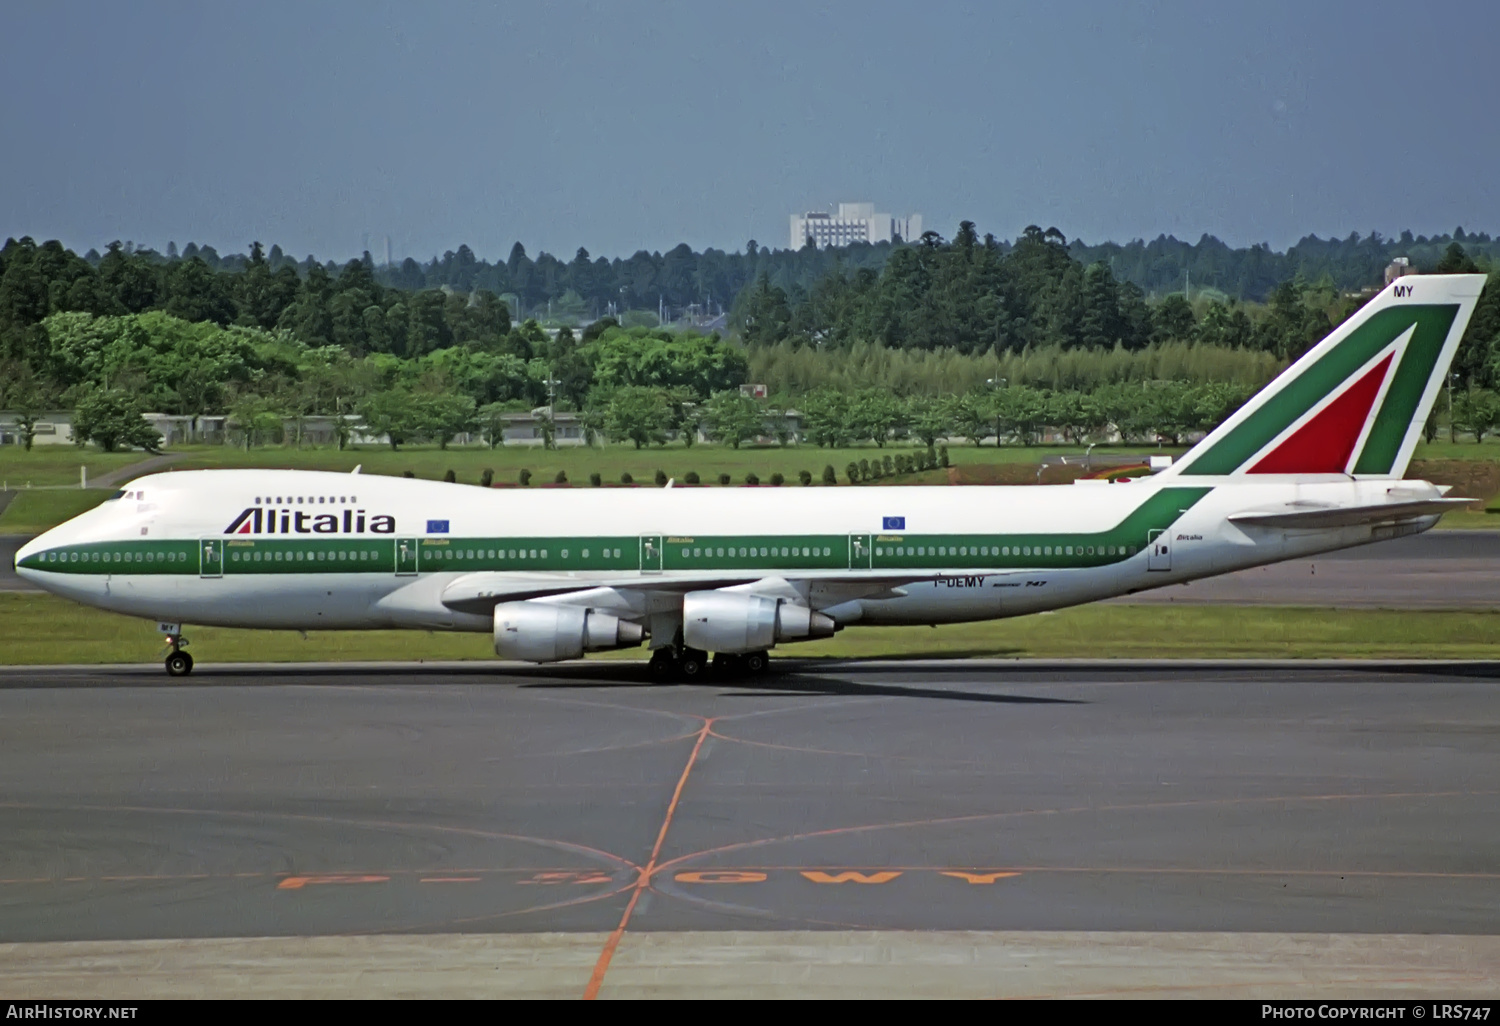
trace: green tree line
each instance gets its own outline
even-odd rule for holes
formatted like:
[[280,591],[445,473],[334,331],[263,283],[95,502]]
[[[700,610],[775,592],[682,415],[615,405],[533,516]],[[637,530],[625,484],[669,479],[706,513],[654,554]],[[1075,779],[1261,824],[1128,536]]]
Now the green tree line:
[[[903,243],[857,244],[835,249],[761,247],[754,239],[736,253],[713,248],[698,252],[683,244],[663,252],[640,250],[628,257],[605,258],[580,247],[571,258],[540,252],[533,256],[517,241],[504,260],[482,260],[465,244],[422,262],[411,258],[379,267],[367,252],[360,260],[382,286],[409,292],[444,289],[466,294],[482,290],[508,298],[514,319],[545,315],[550,304],[553,314],[584,322],[613,311],[670,309],[674,317],[693,305],[702,310],[726,307],[761,275],[789,293],[810,291],[836,267],[848,274],[863,268],[879,271],[896,251],[923,242],[914,238]],[[1500,258],[1500,239],[1458,228],[1448,234],[1383,236],[1378,232],[1326,239],[1310,234],[1280,253],[1264,243],[1235,248],[1206,233],[1195,244],[1164,235],[1150,241],[1087,243],[1077,238],[1067,243],[1068,254],[1084,267],[1105,263],[1117,281],[1134,285],[1152,300],[1190,287],[1226,298],[1265,301],[1279,284],[1299,277],[1310,282],[1326,279],[1337,289],[1354,292],[1380,282],[1384,268],[1396,257],[1408,257],[1419,270],[1433,270],[1452,243],[1461,243],[1473,257]],[[199,262],[209,271],[243,272],[258,263],[252,254],[220,254],[211,246],[169,244],[165,253],[118,242],[101,254],[91,249],[82,259],[98,269],[116,252],[156,268]],[[310,256],[297,260],[273,245],[263,258],[271,274],[286,269],[306,280],[317,266],[330,278],[338,278],[344,265]],[[1025,239],[1025,234],[996,244],[1004,252]]]
[[[894,398],[970,396],[971,405],[1031,391],[1081,396],[1108,409],[1112,389],[1170,381],[1182,386],[1253,389],[1329,330],[1363,301],[1324,281],[1282,281],[1264,304],[1174,295],[1152,302],[1100,262],[1084,267],[1059,233],[1032,228],[1013,246],[982,239],[967,221],[951,243],[929,232],[916,246],[897,245],[880,269],[845,265],[840,254],[817,250],[829,263],[808,293],[787,292],[763,274],[735,302],[736,338],[625,326],[612,316],[598,319],[580,334],[511,320],[509,304],[491,290],[405,289],[380,283],[366,259],[336,270],[275,260],[257,244],[231,269],[213,269],[199,249],[167,258],[117,245],[93,262],[56,244],[11,239],[0,252],[0,403],[28,418],[49,405],[121,407],[96,397],[122,393],[135,408],[182,414],[231,413],[248,443],[280,434],[299,438],[301,421],[314,413],[356,414],[392,439],[446,439],[466,431],[497,439],[504,413],[547,403],[583,411],[589,431],[640,445],[658,443],[713,407],[735,407],[731,394],[748,379],[769,384],[777,409],[832,391],[847,395],[878,388]],[[1500,351],[1500,288],[1484,293],[1455,365],[1462,390],[1478,394],[1494,388]],[[1483,270],[1460,244],[1449,243],[1434,270]],[[1185,418],[1155,407],[1156,433],[1170,435]],[[1069,431],[1089,418],[1054,405],[1056,427]],[[997,438],[1027,437],[995,414]],[[1147,387],[1117,392],[1149,407]],[[1126,432],[1129,419],[1117,410],[1108,422]],[[909,420],[867,438],[897,436]]]
[[[1375,288],[1352,292],[1338,288],[1328,276],[1312,283],[1299,276],[1276,285],[1265,304],[1200,295],[1195,303],[1179,292],[1152,303],[1136,284],[1117,280],[1106,262],[1085,265],[1073,257],[1061,233],[1030,226],[1015,245],[1007,248],[988,235],[981,241],[973,223],[965,221],[952,243],[927,232],[918,245],[898,248],[882,269],[832,270],[807,291],[782,289],[763,274],[738,297],[731,323],[752,346],[792,345],[839,351],[869,344],[891,349],[1003,356],[1040,349],[1139,352],[1172,343],[1197,343],[1226,349],[1267,353],[1282,361],[1295,359],[1373,295]],[[1490,375],[1499,290],[1491,288],[1467,338],[1462,373],[1470,377]],[[1441,272],[1480,270],[1481,266],[1455,241],[1432,269]]]
[[[57,243],[10,239],[0,251],[0,351],[9,356],[26,349],[25,328],[58,311],[114,315],[160,310],[189,321],[290,330],[307,344],[410,356],[461,343],[506,338],[514,323],[551,310],[554,324],[591,322],[613,307],[621,324],[638,324],[642,310],[731,307],[740,334],[754,343],[799,338],[840,345],[859,340],[907,348],[1008,349],[1040,344],[1144,346],[1151,341],[1185,338],[1187,309],[1202,321],[1203,341],[1284,352],[1322,325],[1302,315],[1312,293],[1326,319],[1338,320],[1334,299],[1378,285],[1390,256],[1409,255],[1423,271],[1495,259],[1498,243],[1484,233],[1385,238],[1375,234],[1329,242],[1309,236],[1280,256],[1261,246],[1235,251],[1206,235],[1195,247],[1164,238],[1148,243],[1088,245],[1030,226],[1013,243],[979,236],[972,222],[964,222],[951,243],[931,232],[909,243],[775,251],[750,243],[743,254],[678,246],[664,254],[641,251],[627,259],[530,257],[518,242],[505,262],[485,263],[464,246],[428,263],[377,268],[369,256],[343,264],[290,259],[275,246],[225,256],[193,244],[166,254],[118,243],[80,258]],[[1254,287],[1238,285],[1244,262],[1254,265]]]

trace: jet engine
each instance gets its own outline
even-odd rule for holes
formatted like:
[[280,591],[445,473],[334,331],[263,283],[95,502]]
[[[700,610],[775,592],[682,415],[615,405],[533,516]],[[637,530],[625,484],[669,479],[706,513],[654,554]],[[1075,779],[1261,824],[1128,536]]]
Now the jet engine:
[[541,663],[577,658],[584,652],[619,648],[637,644],[645,637],[642,626],[607,613],[578,606],[556,605],[531,601],[499,603],[494,609],[494,643],[497,654],[504,658]]
[[690,648],[719,653],[743,653],[767,650],[780,641],[833,636],[836,628],[834,620],[824,614],[785,600],[735,592],[717,591],[699,591],[686,594],[683,601],[683,642]]

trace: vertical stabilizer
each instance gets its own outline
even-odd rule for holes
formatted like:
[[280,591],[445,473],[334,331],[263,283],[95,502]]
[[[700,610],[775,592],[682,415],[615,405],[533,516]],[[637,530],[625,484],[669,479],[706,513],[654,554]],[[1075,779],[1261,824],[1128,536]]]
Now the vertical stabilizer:
[[1292,365],[1192,449],[1166,473],[1185,476],[1338,474],[1372,478],[1402,478],[1486,279],[1484,275],[1407,275],[1392,283]]

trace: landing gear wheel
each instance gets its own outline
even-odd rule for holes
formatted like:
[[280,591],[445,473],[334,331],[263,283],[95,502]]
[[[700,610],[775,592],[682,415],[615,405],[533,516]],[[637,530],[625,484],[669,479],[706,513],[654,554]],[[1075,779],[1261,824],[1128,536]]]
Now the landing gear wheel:
[[769,666],[769,657],[767,652],[759,651],[745,654],[740,661],[745,672],[754,675],[765,673]]
[[668,646],[654,650],[648,665],[648,671],[654,681],[667,682],[675,679],[677,668],[672,649]]
[[741,673],[743,669],[741,657],[735,654],[727,653],[715,653],[712,658],[712,669],[719,675],[728,677],[737,676]]
[[174,677],[183,677],[191,673],[194,663],[192,657],[187,653],[180,650],[174,650],[165,658],[165,667],[168,674]]
[[679,679],[685,682],[695,682],[703,678],[707,665],[706,654],[700,651],[689,649],[684,649],[677,659],[677,672]]

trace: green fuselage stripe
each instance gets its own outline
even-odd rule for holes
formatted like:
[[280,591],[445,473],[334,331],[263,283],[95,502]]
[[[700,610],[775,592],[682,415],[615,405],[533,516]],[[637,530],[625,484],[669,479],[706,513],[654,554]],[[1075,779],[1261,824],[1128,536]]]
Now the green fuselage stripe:
[[102,542],[57,547],[27,556],[21,567],[70,574],[220,576],[298,574],[404,574],[437,572],[694,571],[928,570],[993,568],[1036,569],[1104,566],[1129,558],[1149,542],[1152,532],[1166,529],[1212,489],[1206,488],[1166,488],[1155,492],[1114,527],[1098,532],[795,534],[618,536],[368,537],[229,537],[205,539]]

